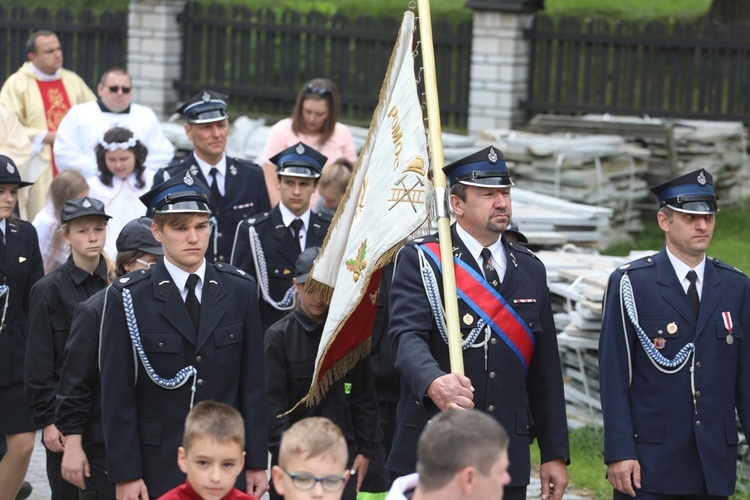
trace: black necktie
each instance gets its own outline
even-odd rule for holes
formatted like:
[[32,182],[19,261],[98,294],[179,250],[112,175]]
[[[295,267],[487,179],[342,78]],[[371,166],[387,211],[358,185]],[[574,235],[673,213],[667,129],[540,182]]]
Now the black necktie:
[[212,181],[210,185],[210,189],[211,195],[216,201],[220,201],[222,198],[222,196],[218,186],[218,181],[217,176],[219,172],[217,168],[212,167],[209,174],[212,178]]
[[700,302],[696,284],[697,279],[697,275],[694,270],[690,270],[687,274],[687,278],[690,282],[687,292],[687,296],[694,311],[697,318],[699,312]]
[[291,230],[293,236],[297,241],[301,251],[305,251],[302,247],[300,236],[300,231],[303,225],[303,221],[298,218],[292,221],[290,225]]
[[492,256],[490,250],[487,248],[483,248],[481,252],[481,256],[483,260],[483,269],[485,277],[488,283],[492,286],[497,290],[499,290],[500,284],[500,280],[498,275],[492,263]]
[[2,229],[0,229],[0,260],[4,260],[6,247],[4,239],[4,233]]
[[185,302],[190,316],[197,333],[199,331],[200,311],[200,303],[195,292],[195,289],[198,282],[199,278],[196,274],[190,274],[185,285],[188,291]]

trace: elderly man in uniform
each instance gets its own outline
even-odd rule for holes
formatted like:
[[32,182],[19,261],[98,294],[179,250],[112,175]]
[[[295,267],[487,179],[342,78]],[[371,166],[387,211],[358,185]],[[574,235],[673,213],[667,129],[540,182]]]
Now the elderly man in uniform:
[[104,72],[97,87],[98,100],[73,106],[59,125],[54,144],[55,157],[59,170],[70,169],[77,169],[87,178],[98,174],[97,161],[94,150],[108,130],[116,126],[127,128],[135,134],[135,138],[148,148],[145,166],[155,170],[170,163],[174,155],[174,147],[165,136],[155,113],[149,108],[131,102],[133,87],[131,77],[121,68],[111,68]]
[[389,299],[390,313],[389,334],[391,338],[394,365],[401,376],[401,398],[399,402],[397,428],[387,466],[394,476],[414,473],[418,437],[427,422],[438,412],[458,408],[476,408],[494,417],[510,434],[509,450],[511,482],[505,491],[505,499],[525,499],[530,477],[530,428],[533,423],[541,454],[542,498],[560,500],[568,483],[566,464],[569,454],[562,374],[544,265],[525,247],[508,241],[502,234],[511,219],[511,179],[501,152],[492,146],[444,167],[451,186],[450,205],[457,221],[451,228],[452,246],[457,283],[465,376],[451,371],[441,300],[443,295],[439,256],[441,243],[435,235],[413,240],[398,255]]
[[258,282],[261,296],[260,306],[262,323],[264,332],[273,324],[295,308],[295,299],[293,281],[293,272],[296,260],[304,249],[322,245],[331,222],[331,216],[321,213],[315,213],[310,210],[310,201],[327,158],[314,149],[301,142],[280,152],[270,159],[277,167],[281,201],[271,211],[241,222],[237,227],[232,255],[232,264],[252,274]]
[[154,214],[152,232],[163,248],[164,257],[149,269],[131,273],[115,281],[106,296],[101,345],[102,418],[110,483],[116,483],[117,499],[156,498],[184,482],[185,476],[177,467],[176,453],[183,436],[185,417],[195,403],[209,399],[229,404],[239,410],[244,419],[248,442],[244,464],[247,473],[240,475],[238,485],[242,490],[247,479],[247,492],[259,498],[267,489],[267,424],[265,400],[265,372],[262,335],[254,280],[243,271],[224,263],[210,264],[204,256],[210,237],[208,188],[187,171],[150,190],[140,198]]
[[205,89],[191,98],[177,110],[186,117],[185,133],[194,146],[194,152],[158,171],[152,184],[156,186],[170,177],[182,177],[187,170],[192,176],[210,187],[210,200],[213,210],[211,239],[206,257],[210,262],[229,262],[233,243],[234,232],[239,222],[257,213],[261,213],[271,209],[263,171],[258,165],[246,160],[228,157],[225,153],[229,125],[225,95]]
[[33,145],[32,156],[26,171],[22,172],[24,179],[34,183],[28,194],[21,192],[19,198],[19,207],[22,218],[31,221],[46,203],[48,190],[56,171],[52,147],[59,124],[70,108],[77,104],[95,100],[95,96],[82,79],[74,72],[63,69],[63,51],[58,37],[52,31],[37,31],[30,36],[26,45],[26,52],[29,60],[15,73],[8,77],[0,91],[0,103],[17,115]]
[[614,498],[667,499],[721,499],[735,494],[738,430],[735,417],[735,409],[745,430],[750,429],[750,345],[743,341],[743,329],[750,325],[750,280],[738,269],[705,255],[715,226],[715,214],[719,209],[711,175],[704,170],[698,170],[650,188],[659,201],[658,223],[666,238],[666,246],[658,253],[621,266],[610,275],[606,294],[599,355],[601,393],[605,435],[604,452],[608,478],[614,489]]

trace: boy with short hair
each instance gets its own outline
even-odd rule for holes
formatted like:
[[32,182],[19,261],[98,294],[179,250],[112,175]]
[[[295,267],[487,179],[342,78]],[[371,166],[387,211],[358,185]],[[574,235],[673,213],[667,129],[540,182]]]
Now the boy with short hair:
[[282,436],[279,452],[279,464],[272,467],[272,480],[278,494],[283,495],[286,500],[297,500],[316,499],[339,500],[350,474],[346,469],[348,457],[347,444],[340,429],[330,420],[324,417],[308,417],[292,425]]
[[178,465],[187,476],[186,482],[163,495],[159,500],[240,500],[257,499],[233,487],[237,477],[243,470],[245,454],[245,433],[243,419],[239,412],[227,404],[209,400],[197,404],[189,413],[185,422],[185,431],[182,444],[178,450]]

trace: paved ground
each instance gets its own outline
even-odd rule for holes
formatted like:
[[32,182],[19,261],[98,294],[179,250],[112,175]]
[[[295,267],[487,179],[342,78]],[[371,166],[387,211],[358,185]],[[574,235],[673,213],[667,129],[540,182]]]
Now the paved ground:
[[[33,486],[33,491],[30,500],[48,500],[50,497],[50,491],[46,476],[45,459],[45,454],[44,449],[41,443],[41,430],[37,436],[37,441],[27,475],[27,479]],[[538,477],[532,477],[531,482],[527,490],[527,498],[539,499],[540,495],[541,487]],[[574,492],[569,492],[564,495],[565,500],[585,500],[585,498],[575,494]],[[267,499],[269,495],[266,495],[262,498]]]
[[38,431],[37,436],[36,443],[27,475],[26,480],[32,484],[33,488],[32,494],[30,500],[48,500],[51,496],[46,474],[46,461],[44,448],[41,442],[41,431]]

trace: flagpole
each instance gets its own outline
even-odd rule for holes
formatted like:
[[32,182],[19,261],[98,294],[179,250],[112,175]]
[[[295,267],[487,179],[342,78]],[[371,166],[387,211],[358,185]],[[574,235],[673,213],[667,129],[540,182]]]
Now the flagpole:
[[439,103],[436,78],[429,0],[417,0],[420,31],[428,122],[429,138],[433,179],[436,195],[437,219],[444,294],[444,304],[446,316],[449,356],[451,371],[463,374],[464,369],[460,330],[450,225],[450,217],[448,209],[448,195],[445,175],[443,171],[444,161]]

